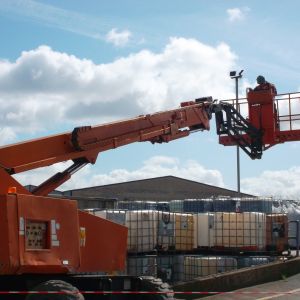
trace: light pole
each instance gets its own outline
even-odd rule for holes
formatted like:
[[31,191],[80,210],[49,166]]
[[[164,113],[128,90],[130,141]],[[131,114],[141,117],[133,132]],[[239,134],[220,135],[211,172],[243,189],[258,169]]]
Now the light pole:
[[[242,70],[238,73],[238,75],[236,71],[231,71],[230,73],[230,77],[233,79],[235,79],[236,99],[235,104],[237,112],[238,110],[239,112],[238,97],[238,81],[241,77],[242,79],[242,74],[244,70]],[[237,166],[237,189],[238,195],[240,198],[240,155],[239,146],[237,145]]]

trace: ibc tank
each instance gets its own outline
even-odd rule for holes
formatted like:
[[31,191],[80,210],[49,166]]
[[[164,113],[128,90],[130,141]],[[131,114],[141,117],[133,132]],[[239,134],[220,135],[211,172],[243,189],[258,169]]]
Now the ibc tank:
[[123,211],[121,210],[108,210],[104,211],[96,211],[92,213],[95,215],[101,217],[120,224],[126,226],[128,229],[127,248],[128,252],[150,252],[154,250],[156,246],[157,242],[157,211],[149,210]]
[[183,204],[184,200],[171,200],[169,205],[171,213],[172,212],[183,212]]
[[157,242],[157,211],[149,210],[142,210],[138,211],[126,211],[126,225],[128,228],[128,252],[149,252],[154,250]]
[[237,201],[235,199],[229,198],[216,198],[218,199],[213,199],[213,211],[216,212],[236,212]]
[[143,209],[146,210],[157,210],[157,202],[153,201],[146,201],[145,200]]
[[213,208],[213,203],[211,199],[185,199],[183,203],[183,211],[187,213],[196,213],[211,212]]
[[215,238],[214,217],[214,213],[199,213],[193,215],[194,223],[194,248],[209,247],[213,247],[215,243]]
[[144,201],[119,201],[117,207],[118,205],[118,209],[135,210],[143,210],[145,207]]
[[137,276],[152,276],[157,277],[157,265],[156,256],[146,255],[148,256],[129,256],[127,259],[127,273],[128,275]]
[[215,215],[215,246],[225,248],[234,248],[249,251],[265,250],[266,244],[266,215],[263,213],[254,212],[234,213],[226,213],[217,212]]
[[157,245],[158,249],[165,250],[174,250],[175,246],[175,213],[158,211],[157,213],[158,217],[158,226]]
[[157,202],[157,210],[162,211],[170,211],[170,203],[168,202],[162,201],[164,202]]
[[171,283],[179,282],[184,280],[184,255],[162,255],[157,257],[157,276],[163,280],[164,281]]
[[288,238],[288,218],[286,214],[269,214],[265,217],[267,218],[266,229],[266,244],[267,250],[271,251],[282,252],[288,249],[289,248],[288,243],[289,239]]
[[193,215],[189,214],[185,214],[175,213],[175,249],[181,251],[188,251],[193,249],[194,243],[194,224]]
[[203,256],[186,256],[184,260],[184,276],[185,280],[193,280],[194,278],[227,272],[232,270],[237,269],[237,260],[232,257],[225,257]]
[[269,257],[264,257],[256,256],[254,257],[238,257],[237,260],[238,264],[238,268],[242,268],[254,266],[259,265],[267,264],[275,260],[275,258]]
[[240,201],[240,212],[260,212],[268,214],[272,213],[272,199],[270,198],[241,198]]

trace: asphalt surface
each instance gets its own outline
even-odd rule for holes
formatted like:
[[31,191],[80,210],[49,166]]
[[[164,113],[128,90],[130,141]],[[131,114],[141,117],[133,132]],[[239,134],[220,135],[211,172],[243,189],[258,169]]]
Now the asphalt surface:
[[271,299],[282,300],[286,299],[291,300],[300,300],[300,274],[298,274],[279,281],[276,281],[259,285],[230,292],[224,294],[220,294],[212,296],[201,298],[201,300],[232,300],[236,299],[243,300],[267,300]]

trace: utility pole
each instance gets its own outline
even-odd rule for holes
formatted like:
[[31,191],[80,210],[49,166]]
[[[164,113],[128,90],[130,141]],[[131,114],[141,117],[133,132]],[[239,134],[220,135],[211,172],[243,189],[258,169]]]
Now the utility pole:
[[[241,77],[242,79],[242,74],[244,70],[241,70],[237,75],[237,71],[231,71],[230,73],[230,77],[233,79],[235,79],[235,88],[236,96],[235,107],[237,111],[239,111],[239,107],[238,100],[239,99],[238,94],[238,81]],[[237,149],[236,153],[237,159],[237,189],[238,195],[240,198],[240,151],[239,151],[240,149],[238,145],[237,145],[236,149]]]

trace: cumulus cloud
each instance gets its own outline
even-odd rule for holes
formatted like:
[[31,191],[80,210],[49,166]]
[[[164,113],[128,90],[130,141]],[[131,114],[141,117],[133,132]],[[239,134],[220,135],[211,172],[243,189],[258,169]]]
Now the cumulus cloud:
[[121,47],[127,45],[132,35],[132,33],[128,30],[119,31],[118,29],[114,28],[113,27],[106,35],[106,41],[113,44],[118,47]]
[[163,50],[157,53],[147,50],[140,51],[105,64],[95,64],[92,60],[78,58],[73,55],[56,51],[47,46],[42,46],[29,51],[25,51],[13,62],[5,60],[0,60],[0,101],[2,112],[0,119],[0,127],[8,129],[11,137],[26,133],[36,134],[38,130],[55,130],[59,127],[70,128],[81,125],[100,123],[151,112],[178,107],[180,102],[203,96],[211,95],[215,98],[233,97],[233,83],[227,73],[236,67],[236,56],[227,44],[222,43],[214,47],[202,43],[195,39],[171,38]]
[[251,194],[265,196],[274,196],[278,198],[289,199],[300,199],[300,188],[299,184],[300,178],[300,167],[296,166],[291,168],[287,170],[265,171],[258,177],[246,178],[241,180],[242,191]]
[[245,19],[246,15],[249,11],[251,9],[247,8],[229,8],[231,9],[227,9],[226,13],[227,11],[228,18],[230,22],[240,21],[244,19]]
[[0,145],[3,144],[7,144],[12,142],[16,139],[16,135],[12,128],[6,127],[2,127],[4,128],[0,128]]
[[[70,181],[61,186],[60,190],[66,190],[70,189],[109,184],[156,177],[171,175],[204,183],[217,186],[223,187],[224,185],[222,174],[217,170],[206,169],[197,162],[192,160],[182,161],[174,157],[154,156],[145,161],[141,167],[135,170],[130,171],[125,169],[117,169],[105,174],[99,174],[94,172],[92,166],[86,166],[83,170],[78,172]],[[65,163],[63,164],[58,164],[46,169],[45,168],[16,175],[16,177],[23,184],[32,184],[36,185],[45,180],[53,174],[65,168],[70,165]]]
[[[300,128],[300,122],[297,117],[300,111],[300,93],[294,93],[289,96],[289,97],[285,95],[281,96],[277,96],[278,102],[278,113],[280,117],[280,130],[299,130]],[[291,120],[286,116],[292,115]]]
[[[40,168],[25,172],[26,173],[21,173],[12,176],[19,182],[25,186],[26,185],[38,185],[45,181],[58,172],[62,172],[63,171],[67,168],[72,165],[72,162],[64,162],[56,164],[55,164],[45,168]],[[60,190],[60,188],[57,189]]]

